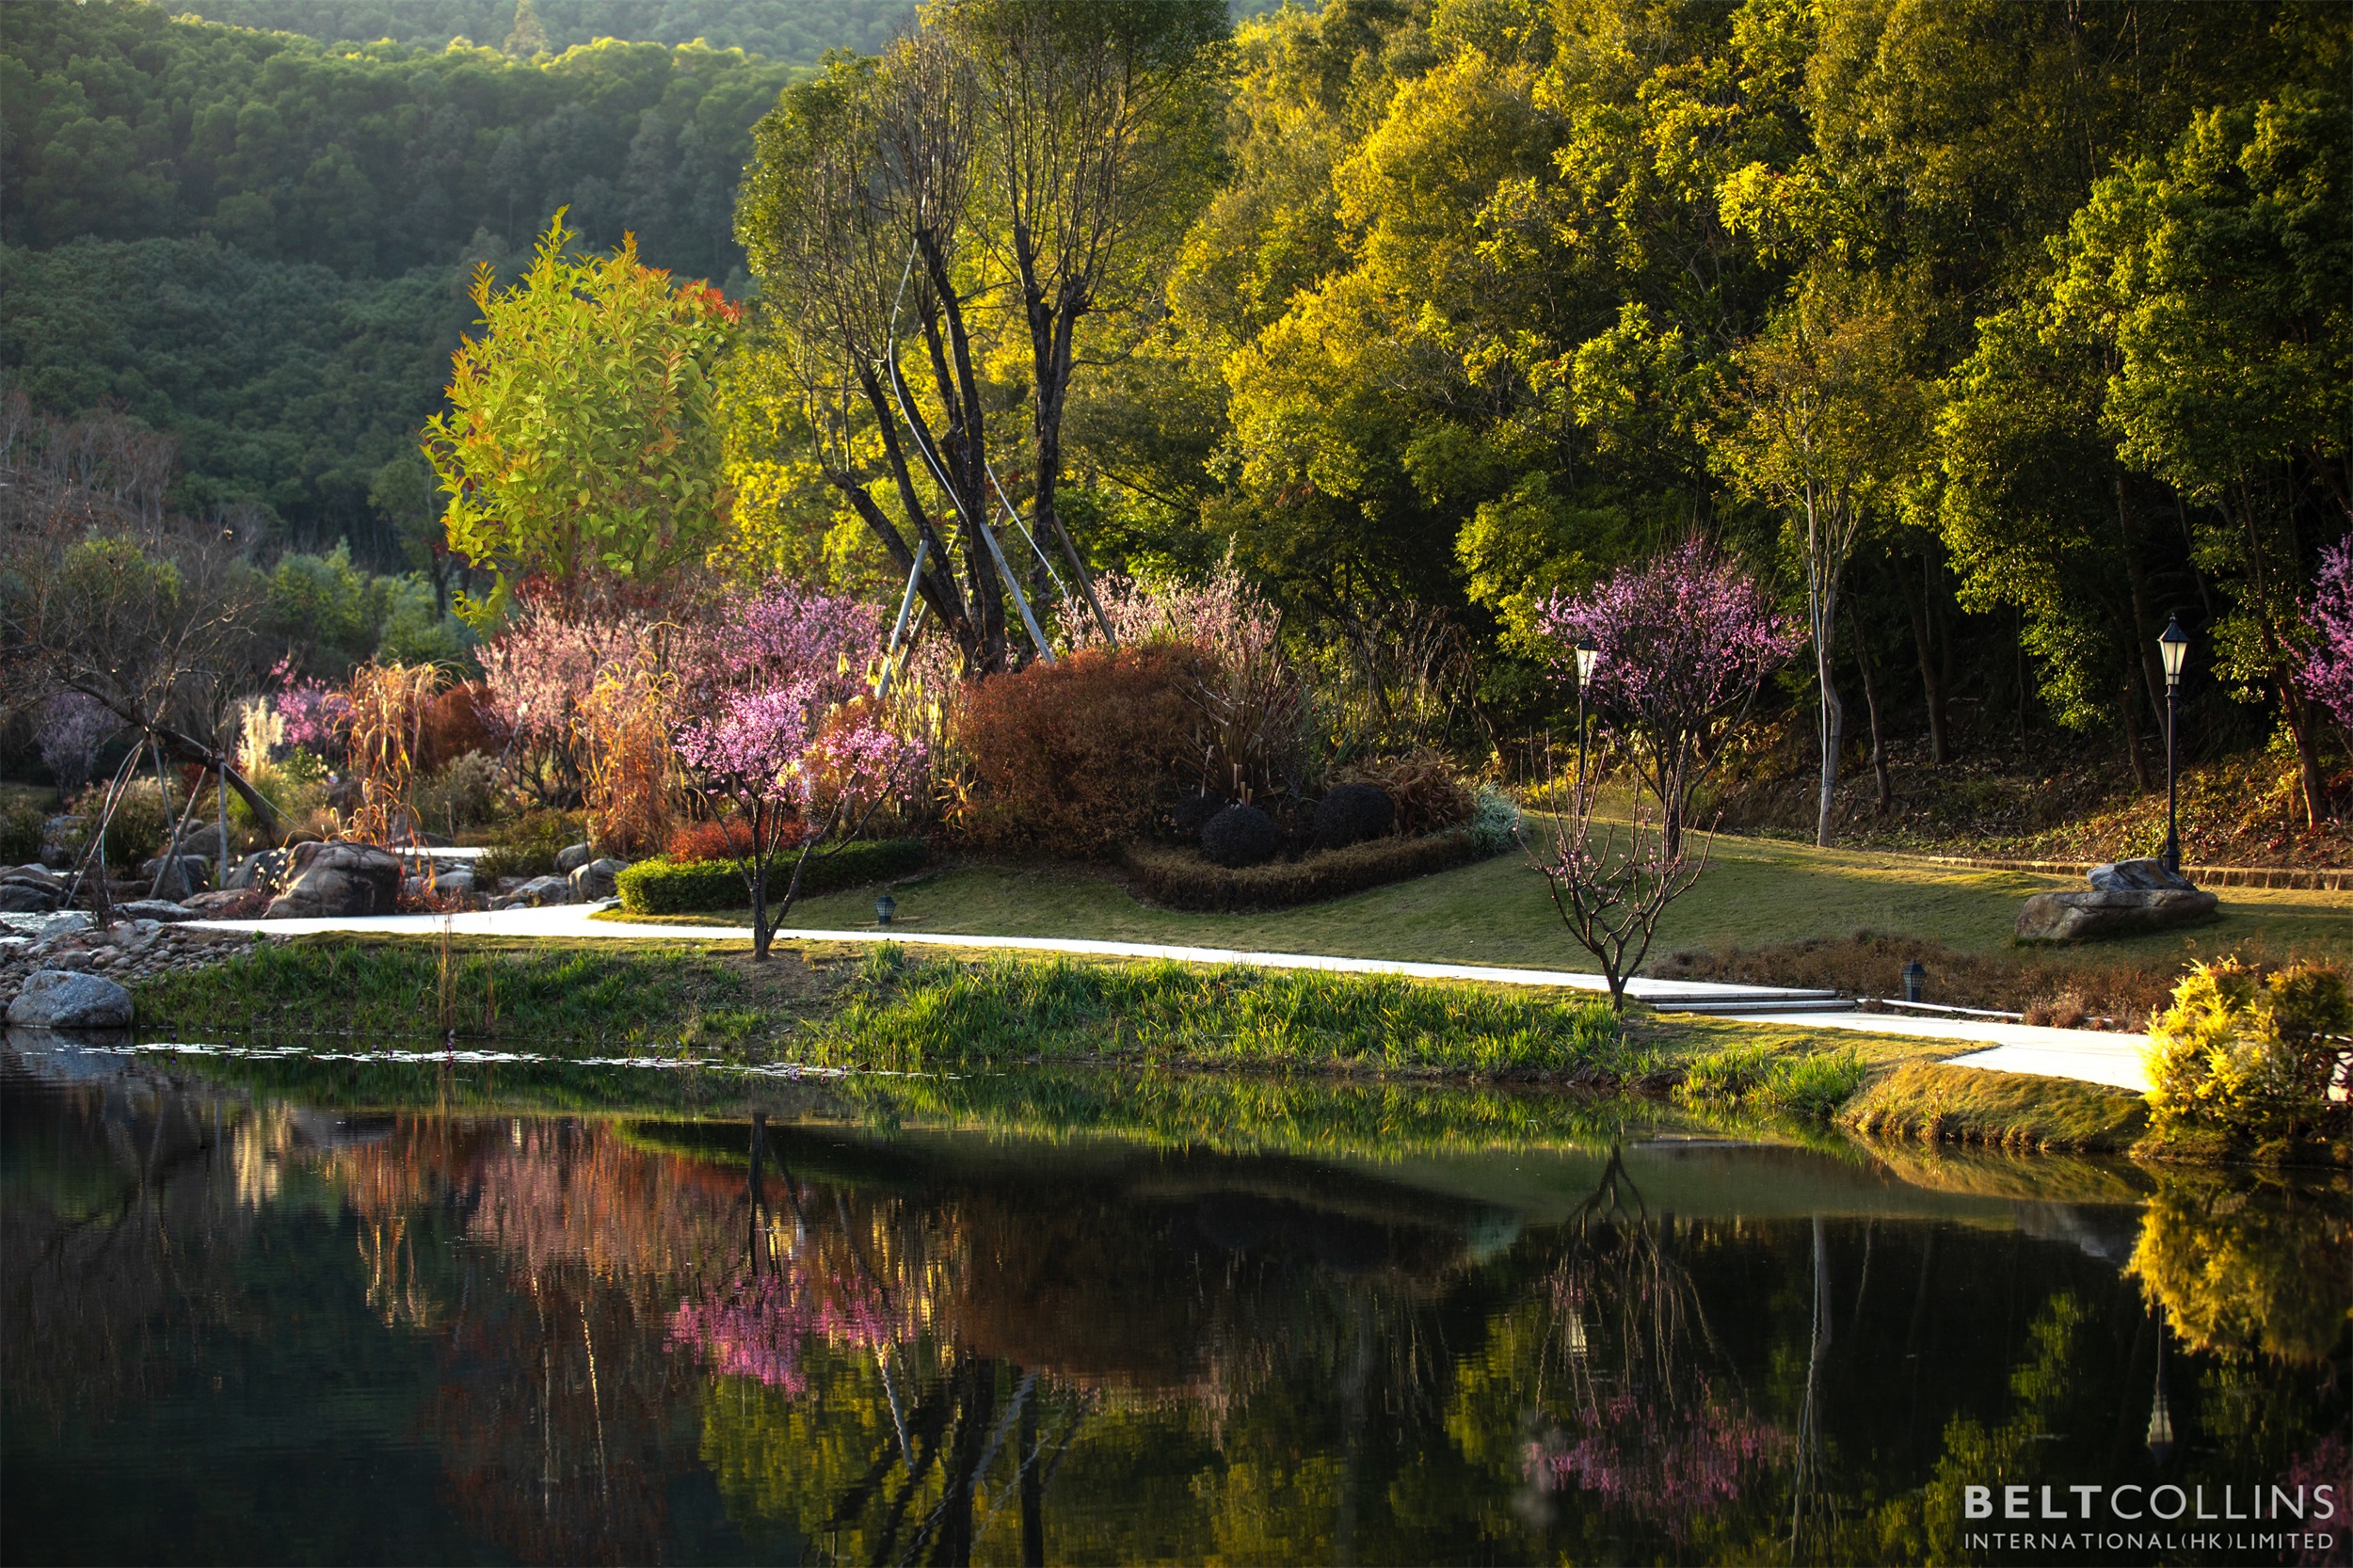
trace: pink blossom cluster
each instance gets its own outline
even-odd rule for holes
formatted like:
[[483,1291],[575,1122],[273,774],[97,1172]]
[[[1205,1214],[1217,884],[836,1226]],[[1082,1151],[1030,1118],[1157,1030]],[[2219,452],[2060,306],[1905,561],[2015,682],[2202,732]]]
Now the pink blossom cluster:
[[81,692],[63,692],[47,699],[39,709],[34,734],[42,763],[64,789],[75,789],[88,777],[100,746],[123,725],[106,705]]
[[[1109,577],[1098,583],[1098,597],[1113,635],[1123,647],[1169,640],[1192,644],[1218,656],[1223,664],[1244,664],[1266,658],[1275,648],[1280,627],[1279,615],[1243,577],[1229,555],[1198,584],[1177,583],[1150,587],[1125,577]],[[1084,599],[1065,599],[1057,615],[1064,641],[1074,649],[1104,643],[1103,630]]]
[[271,672],[280,689],[271,700],[272,711],[283,723],[283,739],[287,744],[327,754],[340,751],[355,711],[347,693],[316,678],[298,679],[294,675],[292,655],[280,660]]
[[2353,536],[2349,536],[2324,552],[2312,597],[2305,608],[2305,617],[2314,637],[2297,671],[2300,689],[2327,708],[2341,727],[2353,733]]
[[1696,1516],[1734,1501],[1764,1469],[1784,1461],[1793,1447],[1787,1432],[1732,1410],[1705,1392],[1688,1410],[1679,1410],[1653,1397],[1622,1387],[1586,1409],[1584,1429],[1572,1437],[1559,1432],[1529,1444],[1525,1460],[1529,1480],[1546,1491],[1575,1486],[1662,1525],[1679,1540]]
[[1695,538],[1659,557],[1623,568],[1582,596],[1554,594],[1538,606],[1538,624],[1558,645],[1554,662],[1564,673],[1574,669],[1576,648],[1583,643],[1599,650],[1587,700],[1601,714],[1644,728],[1689,728],[1742,701],[1803,643],[1803,634],[1777,610],[1762,588]]
[[750,1377],[794,1397],[808,1392],[808,1381],[800,1360],[806,1340],[816,1336],[838,1347],[864,1350],[894,1342],[905,1332],[889,1317],[878,1293],[856,1281],[836,1282],[823,1293],[795,1271],[732,1282],[680,1304],[672,1315],[667,1338],[670,1348],[697,1351],[713,1373]]
[[637,658],[655,655],[663,622],[649,612],[630,607],[566,613],[552,602],[525,602],[508,628],[481,649],[480,658],[496,713],[513,731],[528,740],[560,744],[568,739],[572,719],[604,670]]
[[[771,583],[750,598],[724,604],[698,649],[699,663],[686,684],[689,719],[675,737],[682,760],[721,792],[806,806],[825,777],[896,777],[908,761],[908,747],[859,707],[867,666],[881,649],[880,616],[871,605],[814,593],[786,583]],[[828,722],[838,713],[850,715],[846,722]]]

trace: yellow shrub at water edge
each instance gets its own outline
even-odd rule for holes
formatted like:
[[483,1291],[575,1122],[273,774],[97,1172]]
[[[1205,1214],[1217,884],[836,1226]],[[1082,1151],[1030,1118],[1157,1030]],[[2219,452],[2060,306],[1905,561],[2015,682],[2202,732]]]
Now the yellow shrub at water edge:
[[2147,1056],[2153,1122],[2159,1130],[2199,1125],[2259,1138],[2301,1137],[2324,1132],[2345,1117],[2345,1106],[2329,1097],[2343,1045],[2327,1037],[2353,1026],[2353,1006],[2341,972],[2306,963],[2275,972],[2231,958],[2196,966],[2175,989],[2171,1004],[2153,1024]]

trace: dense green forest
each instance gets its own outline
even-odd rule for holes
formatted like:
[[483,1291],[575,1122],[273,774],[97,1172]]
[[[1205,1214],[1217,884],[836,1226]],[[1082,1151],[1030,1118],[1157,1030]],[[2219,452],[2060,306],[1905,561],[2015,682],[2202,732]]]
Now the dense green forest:
[[2176,611],[2200,642],[2189,687],[2203,744],[2269,734],[2302,757],[2302,817],[2340,741],[2289,680],[2297,600],[2353,503],[2353,200],[2348,200],[2353,8],[2335,5],[1751,0],[1739,5],[1588,0],[1337,0],[1242,29],[1224,154],[1227,175],[1177,255],[1163,329],[1075,394],[1071,420],[1111,536],[1174,551],[1233,548],[1294,604],[1343,626],[1399,600],[1450,606],[1494,635],[1488,696],[1509,712],[1536,599],[1695,526],[1773,564],[1801,608],[1810,568],[1841,568],[1818,635],[1857,742],[1882,699],[1890,730],[1930,730],[1938,761],[1976,736],[2056,722],[2122,741],[2144,777],[2165,702],[2153,639]]
[[[1170,236],[1141,287],[1086,316],[1068,392],[1058,515],[1099,568],[1197,568],[1229,552],[1296,616],[1342,646],[1405,606],[1444,614],[1476,648],[1482,711],[1501,729],[1540,721],[1550,697],[1533,607],[1696,528],[1775,576],[1821,658],[1785,676],[1790,717],[1843,694],[1849,741],[1918,733],[1934,760],[2051,724],[2108,737],[2137,776],[2150,772],[2165,698],[2153,638],[2178,614],[2198,642],[2187,691],[2201,745],[2280,744],[2309,818],[2344,744],[2295,685],[2299,600],[2353,502],[2353,8],[2335,4],[1923,0],[1334,0],[1248,19],[1219,50],[1220,127],[1150,221]],[[408,436],[435,406],[472,262],[505,266],[559,206],[592,248],[634,231],[648,261],[756,296],[734,228],[756,124],[809,69],[723,48],[760,25],[879,25],[864,9],[550,0],[535,7],[216,0],[219,17],[307,29],[313,38],[174,19],[141,0],[0,8],[0,356],[37,405],[65,415],[108,402],[182,440],[184,505],[255,508],[287,543],[397,566],[431,529]],[[807,469],[806,425],[776,407],[731,426],[730,470],[751,526],[863,587],[887,575],[856,521]],[[981,370],[998,440],[1016,440],[1034,389],[1017,332],[984,324]],[[971,288],[984,316],[1001,245],[981,202]],[[757,315],[746,364],[788,365],[791,332]],[[574,43],[610,24],[665,41]],[[389,41],[321,41],[400,19]]]
[[183,13],[244,28],[297,33],[327,42],[371,42],[380,40],[438,50],[458,38],[528,56],[537,48],[560,52],[604,37],[680,45],[699,40],[718,49],[737,49],[789,63],[814,64],[830,49],[874,54],[912,14],[910,0],[526,0],[520,17],[515,0],[201,0],[178,7]]

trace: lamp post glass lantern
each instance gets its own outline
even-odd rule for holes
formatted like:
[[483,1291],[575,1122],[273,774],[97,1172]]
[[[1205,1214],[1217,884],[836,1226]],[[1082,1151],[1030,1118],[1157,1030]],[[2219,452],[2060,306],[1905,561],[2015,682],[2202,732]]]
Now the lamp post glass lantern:
[[1599,658],[1599,649],[1589,642],[1580,641],[1576,649],[1577,676],[1578,715],[1577,734],[1578,742],[1577,782],[1578,796],[1581,803],[1585,788],[1587,747],[1587,689]]
[[2168,836],[2162,857],[2166,870],[2178,875],[2181,864],[2177,807],[2177,725],[2178,689],[2190,640],[2178,623],[2178,616],[2169,616],[2168,625],[2157,640],[2167,684],[2167,708]]

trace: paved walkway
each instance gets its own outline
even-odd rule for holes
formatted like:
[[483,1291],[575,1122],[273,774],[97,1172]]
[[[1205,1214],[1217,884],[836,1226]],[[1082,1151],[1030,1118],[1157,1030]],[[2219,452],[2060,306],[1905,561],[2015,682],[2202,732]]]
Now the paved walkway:
[[[2146,1093],[2140,1036],[2008,1023],[1842,1011],[1771,1013],[1751,1020],[1780,1026],[1913,1036],[1927,1040],[1982,1044],[1990,1048],[1949,1059],[1952,1064],[2087,1080]],[[1016,937],[876,929],[825,930],[789,928],[776,933],[779,940],[940,946],[972,950],[1002,950],[1360,973],[1605,991],[1604,979],[1593,973],[1489,966],[1413,962],[1059,937]],[[327,932],[433,935],[446,927],[459,935],[749,942],[749,926],[660,925],[590,919],[600,905],[558,906],[453,915],[189,922],[208,927],[290,936]],[[1627,986],[1632,997],[1768,1001],[1804,994],[1779,987],[1636,978]]]

